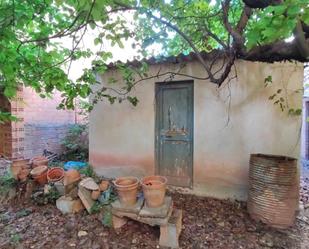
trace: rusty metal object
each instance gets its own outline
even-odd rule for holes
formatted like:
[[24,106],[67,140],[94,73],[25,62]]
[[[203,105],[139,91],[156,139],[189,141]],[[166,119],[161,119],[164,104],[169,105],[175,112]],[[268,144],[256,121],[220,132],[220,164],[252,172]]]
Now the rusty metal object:
[[299,181],[297,171],[297,159],[289,157],[272,155],[258,154],[252,154],[250,158],[249,187],[249,193],[247,206],[250,216],[256,220],[259,220],[273,227],[280,228],[286,228],[293,225],[295,218],[295,213],[298,207],[299,193],[298,189]]

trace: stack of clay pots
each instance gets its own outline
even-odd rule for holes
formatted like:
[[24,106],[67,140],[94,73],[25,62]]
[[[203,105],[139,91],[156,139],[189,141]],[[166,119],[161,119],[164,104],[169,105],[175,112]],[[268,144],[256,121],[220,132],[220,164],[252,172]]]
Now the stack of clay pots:
[[119,201],[124,205],[129,206],[136,204],[137,200],[137,196],[139,184],[141,184],[145,201],[147,206],[152,208],[159,207],[163,205],[166,191],[166,187],[167,179],[162,176],[147,176],[140,181],[135,177],[123,177],[117,178],[114,182],[119,197]]
[[15,179],[20,181],[22,182],[26,180],[30,172],[30,168],[29,159],[17,159],[19,160],[15,160],[12,162],[11,169],[12,174]]
[[32,177],[38,184],[43,185],[47,183],[47,177],[48,167],[45,165],[41,165],[43,166],[38,166],[32,169],[30,173]]
[[33,157],[30,161],[31,167],[32,165],[32,169],[30,172],[31,177],[38,183],[38,184],[43,185],[47,183],[48,164],[48,160],[46,157],[42,156],[35,156],[37,157]]

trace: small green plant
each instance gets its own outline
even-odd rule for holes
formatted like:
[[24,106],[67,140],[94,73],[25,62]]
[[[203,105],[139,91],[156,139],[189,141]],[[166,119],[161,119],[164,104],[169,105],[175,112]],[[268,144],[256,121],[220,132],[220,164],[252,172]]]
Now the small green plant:
[[61,142],[64,152],[63,150],[62,159],[65,160],[71,160],[86,161],[88,158],[88,125],[86,124],[75,124],[70,126],[67,134],[65,137]]
[[27,216],[32,213],[32,211],[28,209],[23,209],[19,210],[16,214],[16,218],[19,218]]
[[98,202],[94,202],[96,203],[91,207],[90,212],[92,214],[98,213],[102,210],[103,206],[103,205]]
[[54,186],[49,190],[49,193],[44,196],[47,198],[48,203],[55,204],[56,200],[61,196],[59,192],[58,192]]
[[88,164],[87,166],[81,169],[80,168],[80,173],[83,174],[88,177],[96,178],[96,175],[91,165]]
[[102,220],[102,224],[107,227],[111,227],[112,225],[112,213],[110,207],[106,207],[105,209],[104,207],[104,212]]
[[7,223],[10,219],[10,215],[9,215],[5,213],[4,214],[0,214],[0,222],[5,223]]
[[11,235],[10,238],[10,243],[15,246],[17,246],[21,241],[21,236],[17,233],[15,233]]
[[0,177],[0,195],[3,194],[7,193],[11,188],[15,187],[16,183],[16,181],[11,174],[12,173],[6,173],[5,175],[1,176]]

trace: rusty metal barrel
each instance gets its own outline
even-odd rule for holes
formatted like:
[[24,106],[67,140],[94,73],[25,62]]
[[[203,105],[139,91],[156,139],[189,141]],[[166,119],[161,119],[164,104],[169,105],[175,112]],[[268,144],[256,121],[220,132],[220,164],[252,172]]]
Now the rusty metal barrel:
[[250,160],[249,181],[249,190],[247,206],[249,214],[253,219],[261,221],[273,227],[280,228],[287,228],[293,225],[295,220],[295,213],[298,209],[299,195],[299,182],[297,170],[297,159],[284,156],[261,154],[251,154]]

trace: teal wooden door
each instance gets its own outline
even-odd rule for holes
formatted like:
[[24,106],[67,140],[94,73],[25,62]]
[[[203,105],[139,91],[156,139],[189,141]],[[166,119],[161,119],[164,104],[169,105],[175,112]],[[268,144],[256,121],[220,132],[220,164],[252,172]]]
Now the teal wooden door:
[[192,187],[193,163],[193,81],[187,81],[185,82],[156,83],[156,130],[155,134],[156,146],[156,173],[167,177],[169,184],[177,186],[188,187]]

